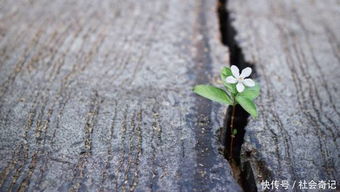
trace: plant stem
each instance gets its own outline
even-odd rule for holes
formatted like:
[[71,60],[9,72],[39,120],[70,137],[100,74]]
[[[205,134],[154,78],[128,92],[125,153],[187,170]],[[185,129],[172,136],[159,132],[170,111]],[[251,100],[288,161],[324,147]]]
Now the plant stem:
[[229,147],[230,145],[229,154],[229,158],[232,159],[232,154],[233,144],[233,140],[235,136],[233,134],[234,123],[235,115],[235,109],[236,109],[235,105],[233,105],[232,112],[230,127],[230,143]]

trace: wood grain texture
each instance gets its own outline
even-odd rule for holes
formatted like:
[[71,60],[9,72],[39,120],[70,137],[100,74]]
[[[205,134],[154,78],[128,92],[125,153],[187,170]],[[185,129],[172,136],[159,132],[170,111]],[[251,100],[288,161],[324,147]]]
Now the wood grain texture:
[[258,109],[260,114],[258,119],[251,119],[246,129],[245,142],[243,146],[243,165],[250,164],[259,188],[259,184],[262,179],[273,180],[289,180],[291,184],[300,180],[314,181],[327,180],[336,180],[339,184],[340,172],[340,104],[339,100],[340,88],[340,59],[340,38],[339,34],[340,24],[340,6],[338,1],[315,1],[311,0],[301,1],[277,1],[263,0],[254,2],[250,0],[242,1],[230,0],[228,8],[233,19],[232,24],[238,33],[236,39],[242,49],[247,62],[252,63],[257,72],[258,80],[262,86],[261,95],[257,101]]
[[149,1],[117,0],[89,1],[62,0],[52,1],[44,0],[22,1],[1,0],[0,10],[0,191],[241,191],[239,187],[231,176],[228,164],[218,152],[215,132],[223,123],[223,112],[226,108],[211,103],[192,94],[191,88],[198,83],[208,83],[227,60],[228,54],[221,44],[219,38],[215,1],[182,1],[178,0],[164,1],[153,0]]

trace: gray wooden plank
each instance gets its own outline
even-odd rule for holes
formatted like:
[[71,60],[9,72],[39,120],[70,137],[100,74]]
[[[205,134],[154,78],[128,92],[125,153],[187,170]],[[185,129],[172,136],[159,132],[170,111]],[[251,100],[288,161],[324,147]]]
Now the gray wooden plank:
[[18,1],[2,0],[0,8],[0,170],[0,191],[241,191],[239,187],[231,176],[229,165],[217,151],[218,145],[215,135],[216,130],[223,125],[223,117],[225,108],[193,95],[191,89],[196,83],[208,83],[227,60],[228,54],[220,42],[214,1],[182,1],[178,0],[164,1],[120,1],[116,0],[90,1],[61,0],[55,1],[40,0],[30,1]]
[[[252,64],[257,72],[258,80],[261,85],[261,95],[257,101],[258,109],[260,114],[258,119],[251,119],[246,128],[245,140],[242,149],[242,155],[243,167],[250,165],[250,169],[254,176],[258,188],[261,192],[260,180],[288,180],[291,185],[296,181],[304,180],[308,181],[335,180],[339,183],[340,153],[340,107],[339,96],[340,86],[339,51],[340,7],[338,1],[308,1],[276,1],[264,0],[256,1],[247,0],[243,1],[229,0],[228,9],[232,18],[232,24],[237,32],[236,39],[244,54],[245,61]],[[297,185],[295,189],[300,189]]]

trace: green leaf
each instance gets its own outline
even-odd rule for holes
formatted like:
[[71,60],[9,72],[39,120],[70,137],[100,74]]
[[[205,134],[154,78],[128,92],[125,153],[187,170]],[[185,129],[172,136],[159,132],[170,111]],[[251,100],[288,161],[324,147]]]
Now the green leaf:
[[236,84],[229,84],[224,82],[224,85],[228,91],[229,91],[233,94],[235,95],[237,93]]
[[237,129],[233,129],[232,134],[232,135],[236,136],[234,135],[237,135]]
[[232,75],[231,69],[228,67],[223,67],[221,71],[221,78],[224,82],[226,78],[227,77]]
[[230,84],[225,82],[227,81],[225,81],[228,76],[232,76],[232,73],[230,68],[228,67],[223,67],[221,71],[221,78],[224,84],[224,85],[228,91],[229,91],[233,94],[236,94],[237,93],[236,84]]
[[204,97],[209,99],[213,101],[219,102],[219,103],[231,105],[232,103],[230,98],[224,90],[213,86],[207,85],[198,85],[194,87],[193,91],[197,94]]
[[254,87],[246,87],[244,91],[238,94],[238,95],[246,98],[250,100],[252,100],[256,98],[258,95],[259,97],[260,92],[260,88],[258,84],[256,83]]
[[237,97],[236,95],[236,100],[238,103],[239,104],[243,107],[243,109],[247,111],[251,116],[256,117],[257,115],[256,105],[253,102],[253,101],[245,97],[238,95]]

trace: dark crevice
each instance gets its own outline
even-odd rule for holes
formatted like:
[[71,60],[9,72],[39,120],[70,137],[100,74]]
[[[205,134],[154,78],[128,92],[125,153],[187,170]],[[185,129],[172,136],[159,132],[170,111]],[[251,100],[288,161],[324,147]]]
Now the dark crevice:
[[[251,192],[257,191],[256,185],[253,174],[252,169],[249,162],[243,162],[241,158],[241,147],[243,143],[244,139],[245,132],[245,128],[248,122],[249,114],[245,111],[237,104],[235,113],[234,126],[238,131],[236,136],[234,139],[233,152],[230,156],[229,151],[230,137],[231,133],[230,126],[231,121],[232,105],[227,110],[226,117],[225,117],[223,130],[221,132],[221,137],[220,139],[224,147],[224,156],[229,162],[233,171],[233,176],[238,182],[244,190],[244,191]],[[240,70],[246,67],[251,67],[253,71],[252,78],[256,78],[256,73],[252,64],[245,61],[245,59],[241,48],[235,38],[237,32],[236,31],[232,24],[233,19],[231,18],[230,13],[227,8],[227,0],[218,0],[217,10],[221,35],[221,41],[224,45],[228,47],[230,56],[230,65],[236,65]]]

